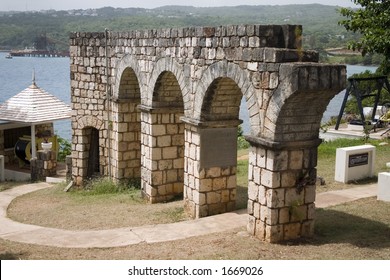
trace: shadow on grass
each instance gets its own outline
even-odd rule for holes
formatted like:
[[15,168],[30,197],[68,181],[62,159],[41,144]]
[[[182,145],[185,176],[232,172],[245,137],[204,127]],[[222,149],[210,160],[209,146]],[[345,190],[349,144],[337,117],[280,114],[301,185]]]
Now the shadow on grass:
[[5,252],[7,253],[4,253],[0,254],[0,260],[18,260],[20,259],[20,255],[18,255],[11,253]]
[[236,210],[238,210],[242,209],[247,208],[248,194],[248,188],[246,187],[241,186],[237,186],[236,192]]
[[353,215],[343,212],[330,209],[316,209],[315,236],[309,243],[313,245],[319,245],[336,243],[348,243],[358,247],[382,248],[386,248],[390,247],[390,226],[384,223]]
[[355,181],[350,181],[349,184],[358,185],[356,186],[363,185],[377,183],[378,181],[378,177],[376,176],[372,176],[374,177],[370,177],[368,178],[362,179]]

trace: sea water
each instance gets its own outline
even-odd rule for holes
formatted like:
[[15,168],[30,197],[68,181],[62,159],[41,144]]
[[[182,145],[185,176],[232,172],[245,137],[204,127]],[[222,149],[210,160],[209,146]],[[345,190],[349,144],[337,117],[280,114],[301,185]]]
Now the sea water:
[[[13,57],[13,59],[5,59],[7,53],[0,52],[0,104],[28,87],[32,84],[32,80],[33,72],[35,72],[35,79],[37,86],[58,98],[68,104],[70,104],[70,59],[66,57],[60,58],[30,57]],[[71,127],[70,120],[54,121],[54,129],[56,134],[65,139],[70,140],[71,138]]]
[[[66,103],[70,105],[70,62],[69,58],[26,57],[15,57],[12,59],[5,59],[7,53],[0,52],[0,104],[6,100],[17,94],[32,84],[32,73],[35,72],[36,85],[55,96]],[[338,115],[344,95],[342,91],[333,98],[329,104],[326,111],[323,116],[323,121],[327,121],[330,117]],[[70,120],[62,120],[54,122],[54,129],[56,134],[68,140],[71,140],[71,125]],[[242,127],[245,134],[249,134],[250,128],[248,111],[245,102],[245,98],[243,98],[241,103],[240,112],[240,117],[243,121]],[[377,67],[372,67],[356,65],[347,65],[347,77],[357,73],[363,72],[367,70],[374,72]]]

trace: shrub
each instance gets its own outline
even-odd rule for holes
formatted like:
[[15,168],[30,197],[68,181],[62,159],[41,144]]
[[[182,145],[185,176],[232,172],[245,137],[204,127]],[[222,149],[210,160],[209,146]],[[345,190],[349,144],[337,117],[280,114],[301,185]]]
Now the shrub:
[[130,192],[128,193],[139,192],[136,189],[137,186],[130,183],[118,183],[111,179],[107,177],[100,177],[102,178],[97,178],[89,180],[85,185],[84,188],[86,194],[91,195],[112,194],[117,193]]
[[59,150],[58,153],[58,161],[60,162],[64,162],[67,156],[71,154],[71,145],[70,141],[67,140],[59,136],[58,137]]

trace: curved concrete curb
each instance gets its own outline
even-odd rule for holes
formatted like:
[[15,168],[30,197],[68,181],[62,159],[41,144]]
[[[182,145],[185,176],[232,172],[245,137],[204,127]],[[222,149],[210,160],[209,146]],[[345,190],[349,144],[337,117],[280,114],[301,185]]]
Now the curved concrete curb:
[[[200,219],[169,224],[147,225],[149,226],[120,228],[107,230],[97,230],[75,231],[49,228],[33,225],[19,223],[7,218],[7,209],[12,200],[18,196],[34,191],[52,186],[47,183],[37,183],[24,185],[0,192],[0,238],[18,242],[49,246],[72,248],[103,248],[125,246],[143,242],[150,243],[170,241],[225,231],[240,227],[247,226],[248,216],[246,213],[246,209],[238,211],[207,217]],[[321,208],[331,206],[355,200],[366,197],[376,196],[377,192],[377,184],[370,185],[348,189],[317,194],[316,203],[316,207]]]
[[169,241],[177,240],[207,234],[221,232],[235,228],[246,226],[248,218],[245,210],[237,211],[214,216],[206,217],[201,219],[193,220],[170,224],[162,224],[137,227],[120,228],[107,230],[97,230],[75,231],[49,228],[33,225],[19,223],[7,218],[7,209],[12,200],[18,196],[41,189],[50,187],[52,185],[45,183],[37,183],[20,186],[1,192],[0,193],[0,238],[18,242],[49,246],[72,248],[103,248],[125,246],[144,242],[149,243]]

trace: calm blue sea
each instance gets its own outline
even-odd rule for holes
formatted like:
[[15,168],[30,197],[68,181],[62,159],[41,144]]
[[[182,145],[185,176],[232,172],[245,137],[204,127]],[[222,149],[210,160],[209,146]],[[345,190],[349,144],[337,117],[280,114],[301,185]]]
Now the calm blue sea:
[[[3,103],[4,101],[17,94],[32,84],[32,74],[34,69],[36,84],[41,88],[55,96],[70,105],[70,63],[69,58],[45,58],[23,57],[15,57],[12,59],[6,59],[5,57],[7,53],[0,52],[0,103]],[[54,123],[55,132],[62,137],[69,140],[71,139],[71,127],[70,120],[61,120]]]
[[[23,57],[15,57],[12,59],[5,59],[6,53],[0,52],[0,103],[15,95],[32,84],[32,72],[35,71],[35,78],[38,86],[62,100],[66,103],[70,105],[70,72],[69,68],[70,64],[69,58],[45,58]],[[331,101],[323,117],[324,122],[332,116],[338,115],[342,100],[344,95],[340,93]],[[69,140],[71,139],[71,127],[70,120],[62,120],[54,123],[55,132],[62,137]],[[243,126],[244,133],[249,133],[248,110],[243,99],[240,110],[240,118],[244,121]],[[347,65],[347,74],[348,76],[368,70],[374,72],[377,67],[372,67],[353,65]]]

